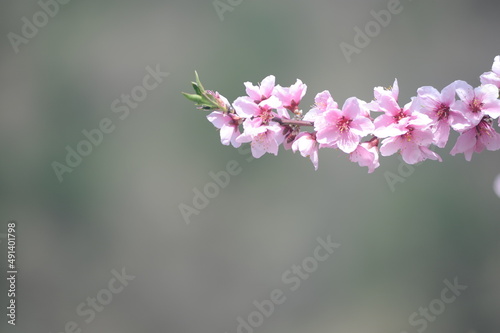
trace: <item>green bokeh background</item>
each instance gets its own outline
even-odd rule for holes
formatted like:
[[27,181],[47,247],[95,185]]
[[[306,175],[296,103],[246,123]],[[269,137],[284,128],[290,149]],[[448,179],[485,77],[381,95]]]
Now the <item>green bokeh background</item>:
[[[499,152],[483,152],[467,163],[462,156],[448,156],[453,142],[440,152],[444,162],[425,161],[392,192],[383,174],[398,173],[399,160],[395,156],[381,159],[381,167],[371,175],[337,151],[321,150],[319,170],[315,172],[309,160],[289,151],[249,162],[235,148],[221,146],[217,130],[179,92],[190,91],[196,69],[206,88],[217,90],[231,101],[245,93],[243,81],[258,82],[271,73],[285,87],[301,78],[309,87],[301,106],[307,111],[316,93],[328,89],[340,104],[351,95],[371,101],[374,86],[390,86],[396,76],[400,84],[400,101],[405,104],[420,86],[432,85],[439,89],[458,78],[479,85],[479,75],[490,69],[494,57],[500,53],[499,1],[400,1],[404,9],[348,64],[338,44],[353,42],[355,25],[362,28],[373,19],[369,11],[386,9],[388,1],[325,1],[244,0],[220,20],[211,1],[70,1],[16,54],[7,37],[8,32],[20,33],[23,15],[30,18],[41,9],[35,1],[7,1],[0,6],[0,211],[0,233],[6,233],[6,223],[12,219],[18,221],[19,306],[17,327],[7,326],[3,310],[0,332],[63,332],[67,322],[75,321],[84,332],[236,332],[238,316],[246,318],[255,308],[252,302],[267,299],[274,288],[283,289],[288,299],[254,332],[396,332],[418,332],[408,321],[408,316],[440,296],[444,279],[457,280],[469,288],[426,328],[426,332],[480,333],[497,331],[500,324],[500,242],[499,198],[492,191],[492,181],[500,171]],[[59,183],[50,163],[64,162],[66,145],[74,148],[84,137],[81,131],[95,129],[103,118],[111,118],[116,129]],[[243,170],[187,225],[178,210],[181,203],[192,205],[193,191],[212,181],[208,173],[223,170],[231,159],[237,161]],[[318,237],[329,236],[342,246],[293,292],[281,279],[281,274],[312,254]],[[79,304],[107,286],[113,268],[137,277],[88,324],[74,311]],[[110,110],[113,101],[142,83],[147,65],[171,73],[124,121]],[[5,259],[1,259],[0,302],[6,307]],[[5,258],[5,241],[1,239],[2,254]]]

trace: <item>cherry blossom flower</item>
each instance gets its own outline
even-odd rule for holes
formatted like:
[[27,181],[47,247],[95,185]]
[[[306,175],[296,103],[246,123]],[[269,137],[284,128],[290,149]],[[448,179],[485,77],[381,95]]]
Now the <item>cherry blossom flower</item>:
[[344,104],[342,110],[335,108],[330,108],[315,120],[314,125],[317,132],[317,142],[328,145],[336,144],[338,148],[347,153],[353,152],[358,145],[362,137],[372,132],[374,127],[370,119],[364,116],[363,109],[361,104],[366,102],[361,101],[354,97],[350,97]]
[[251,150],[254,158],[259,158],[267,152],[276,155],[278,154],[279,146],[284,141],[283,129],[280,125],[274,122],[270,123],[269,125],[256,127],[251,124],[246,120],[243,124],[244,132],[236,138],[236,141],[240,143],[251,142]]
[[399,92],[399,88],[397,79],[395,79],[393,84],[391,87],[387,88],[380,86],[374,88],[374,94],[375,100],[379,100],[380,99],[384,96],[388,96],[397,102],[398,100]]
[[405,133],[401,135],[387,138],[383,140],[380,150],[381,155],[385,156],[389,156],[399,151],[404,161],[408,164],[415,164],[427,159],[436,160],[441,161],[441,157],[437,154],[429,149],[429,147],[432,143],[433,139],[433,134],[430,125],[431,121],[430,118],[423,114],[416,114],[412,120],[407,123]]
[[477,126],[474,127],[465,131],[460,135],[450,153],[453,156],[459,153],[463,153],[467,161],[471,161],[473,152],[481,152],[485,149],[492,151],[499,150],[500,148],[500,136],[491,125],[492,121],[490,117],[484,117]]
[[315,103],[313,107],[307,112],[303,118],[303,120],[308,121],[312,121],[314,122],[317,117],[321,115],[329,109],[338,109],[338,104],[334,100],[331,95],[329,91],[325,90],[325,91],[318,93],[315,98]]
[[220,111],[214,111],[208,115],[207,114],[207,118],[216,128],[220,129],[221,144],[226,145],[230,144],[237,149],[241,144],[235,140],[240,134],[238,117],[236,115],[224,113]]
[[500,89],[500,55],[497,55],[494,60],[494,62],[492,66],[492,71],[483,73],[480,77],[481,82],[483,85],[486,84],[493,84],[498,88]]
[[277,97],[272,96],[262,101],[257,104],[249,97],[240,97],[235,100],[233,104],[237,115],[243,118],[248,118],[245,122],[247,125],[251,123],[253,127],[258,127],[262,125],[268,125],[277,114],[271,110],[282,107],[281,103]]
[[457,112],[461,112],[470,123],[467,128],[471,128],[477,126],[482,119],[484,115],[487,115],[494,119],[498,118],[500,115],[500,100],[498,100],[498,88],[491,84],[487,84],[474,88],[464,81],[456,81],[457,87],[456,92],[460,99],[455,102],[451,105],[450,109]]
[[380,166],[379,160],[378,147],[378,139],[376,138],[368,142],[364,142],[359,144],[357,148],[351,153],[349,157],[352,162],[357,162],[362,167],[368,167],[368,173],[373,173],[375,169]]
[[292,149],[294,153],[298,150],[303,157],[309,156],[311,161],[317,171],[318,167],[318,150],[319,146],[316,140],[316,137],[314,133],[302,132],[296,138],[292,145]]
[[376,111],[385,112],[374,120],[374,125],[375,127],[373,133],[376,136],[381,138],[390,137],[401,135],[407,131],[406,126],[410,120],[415,106],[414,99],[403,107],[399,107],[398,100],[399,88],[396,79],[391,89],[384,89],[381,87],[376,87],[374,90],[375,100],[368,105],[372,110]]
[[307,85],[303,84],[301,80],[297,79],[296,83],[289,87],[283,87],[279,86],[279,85],[275,87],[274,94],[282,103],[283,107],[293,112],[297,110],[301,100],[305,94],[307,90]]
[[249,97],[257,104],[258,104],[262,101],[271,97],[274,91],[275,87],[275,75],[270,75],[263,79],[260,85],[255,86],[250,82],[245,82],[244,84],[246,88],[246,92]]
[[427,86],[422,87],[417,90],[418,96],[418,111],[431,117],[434,135],[433,143],[442,148],[445,146],[448,140],[450,132],[450,126],[457,131],[463,130],[469,126],[469,122],[461,112],[451,110],[450,107],[455,101],[455,96],[456,84],[455,82],[445,87],[440,93],[435,87]]

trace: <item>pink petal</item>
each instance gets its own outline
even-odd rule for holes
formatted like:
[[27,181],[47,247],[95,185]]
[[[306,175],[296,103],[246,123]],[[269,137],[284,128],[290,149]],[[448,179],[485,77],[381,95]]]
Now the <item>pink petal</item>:
[[254,102],[250,97],[239,97],[234,101],[233,105],[236,112],[240,117],[249,118],[250,118],[257,115],[261,113],[259,106],[256,104]]
[[451,150],[450,154],[454,156],[458,153],[464,153],[466,160],[470,162],[472,155],[473,151],[476,144],[476,130],[477,129],[473,128],[466,131],[459,136],[455,145]]
[[491,126],[491,131],[488,133],[482,133],[479,137],[479,141],[485,146],[487,150],[491,151],[495,151],[500,149],[500,134],[495,131]]
[[381,138],[398,136],[403,134],[407,132],[406,126],[402,126],[396,123],[393,117],[384,114],[376,118],[374,122],[374,127],[373,134],[376,136]]
[[437,160],[440,162],[442,162],[442,158],[436,153],[431,150],[427,147],[425,146],[421,146],[420,149],[426,159]]
[[390,156],[400,150],[401,146],[401,139],[398,137],[392,137],[384,140],[380,148],[380,152],[382,156]]
[[225,124],[231,120],[230,116],[225,116],[223,112],[219,111],[213,111],[213,112],[208,115],[207,114],[207,118],[216,128],[220,128]]
[[464,81],[457,80],[456,82],[455,80],[456,88],[456,92],[458,96],[462,101],[467,103],[468,104],[473,100],[474,96],[475,96],[473,87]]
[[426,109],[433,109],[438,105],[441,103],[440,93],[434,87],[430,86],[422,86],[424,87],[420,87],[417,91],[418,96],[421,100],[421,106]]
[[[500,100],[496,99],[495,100],[485,103],[485,105],[483,107],[483,112],[487,115],[488,115],[494,119],[498,118],[500,115]],[[494,87],[496,88],[498,92],[498,88]]]
[[325,129],[317,131],[317,140],[319,143],[326,144],[331,144],[336,143],[339,137],[339,133],[338,132],[335,128],[331,127]]
[[378,101],[377,99],[377,103],[379,106],[380,110],[386,113],[386,115],[392,116],[396,116],[400,113],[401,109],[396,100],[389,96],[382,96]]
[[357,118],[360,113],[360,106],[358,102],[358,98],[352,97],[346,100],[342,108],[342,112],[345,117],[349,119],[353,119]]
[[477,99],[484,103],[489,103],[489,102],[497,100],[498,96],[498,89],[495,85],[491,84],[486,84],[475,88],[475,95]]
[[269,98],[272,94],[275,84],[275,77],[274,75],[270,75],[268,76],[262,80],[260,87],[261,94],[266,98]]
[[250,97],[252,101],[260,101],[262,98],[260,91],[260,89],[258,86],[254,86],[251,82],[245,82],[244,84],[246,88],[246,92],[249,97]]
[[350,125],[351,131],[356,134],[362,137],[367,135],[373,132],[375,128],[375,127],[371,120],[365,117],[359,117],[355,119],[350,123]]
[[417,144],[413,143],[405,143],[402,148],[401,151],[401,155],[403,160],[408,164],[415,164],[420,162],[424,160],[425,159],[420,148]]
[[436,129],[434,133],[434,138],[433,142],[440,148],[446,147],[445,146],[448,140],[450,132],[450,126],[444,121],[438,121]]
[[441,93],[441,102],[444,104],[449,106],[450,105],[455,101],[456,90],[456,86],[455,82],[452,83],[448,85],[449,86],[444,87]]
[[359,136],[349,131],[340,134],[339,139],[337,143],[338,148],[346,153],[350,153],[354,151],[358,145],[360,140]]

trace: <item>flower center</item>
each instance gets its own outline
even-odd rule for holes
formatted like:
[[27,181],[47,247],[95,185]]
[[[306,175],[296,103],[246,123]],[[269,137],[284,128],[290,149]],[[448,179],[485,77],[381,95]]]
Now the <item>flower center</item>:
[[406,115],[403,110],[402,108],[401,108],[399,113],[392,117],[397,121],[395,122],[399,122],[402,119],[406,117]]
[[406,133],[402,135],[402,138],[408,142],[411,142],[412,140],[412,131],[415,129],[412,127],[408,127],[408,132],[406,132]]
[[350,124],[352,121],[351,119],[347,119],[343,116],[338,120],[337,124],[337,128],[338,128],[340,132],[348,131],[350,128]]
[[268,110],[262,109],[262,112],[260,116],[261,119],[263,124],[267,125],[274,117],[274,115],[271,110]]
[[476,113],[481,112],[482,106],[483,108],[484,103],[482,103],[476,98],[475,97],[469,105],[470,108],[473,113]]
[[450,109],[449,106],[445,105],[446,104],[441,104],[436,111],[436,113],[438,117],[438,121],[442,120],[443,119],[448,119]]
[[491,137],[493,134],[492,128],[490,124],[492,119],[488,116],[485,116],[476,127],[476,132],[478,136],[486,135]]

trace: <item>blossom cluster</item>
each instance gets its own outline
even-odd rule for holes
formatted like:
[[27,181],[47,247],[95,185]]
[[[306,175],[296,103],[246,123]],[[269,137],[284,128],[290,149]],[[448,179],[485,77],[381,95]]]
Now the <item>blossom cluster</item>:
[[350,160],[368,168],[369,174],[379,167],[379,155],[388,156],[399,153],[407,164],[416,164],[427,159],[442,161],[440,156],[431,147],[445,148],[452,129],[460,134],[451,151],[451,155],[464,154],[466,160],[470,161],[474,152],[486,150],[494,151],[500,149],[500,135],[495,128],[500,112],[500,56],[496,56],[491,70],[480,76],[481,86],[473,87],[466,82],[458,80],[439,90],[430,86],[421,87],[408,103],[401,106],[398,100],[399,88],[397,78],[391,88],[374,87],[374,99],[369,103],[354,97],[348,98],[340,107],[328,90],[316,94],[314,106],[304,114],[299,107],[308,87],[300,80],[288,87],[277,85],[273,74],[264,78],[258,86],[245,81],[246,96],[239,97],[231,104],[219,93],[203,89],[198,79],[193,85],[197,94],[185,94],[188,99],[197,102],[201,109],[212,111],[206,118],[219,130],[222,144],[238,147],[243,143],[250,143],[253,157],[258,158],[267,153],[277,155],[281,145],[310,159],[317,170],[318,166],[318,150],[325,148],[337,149],[347,154]]

